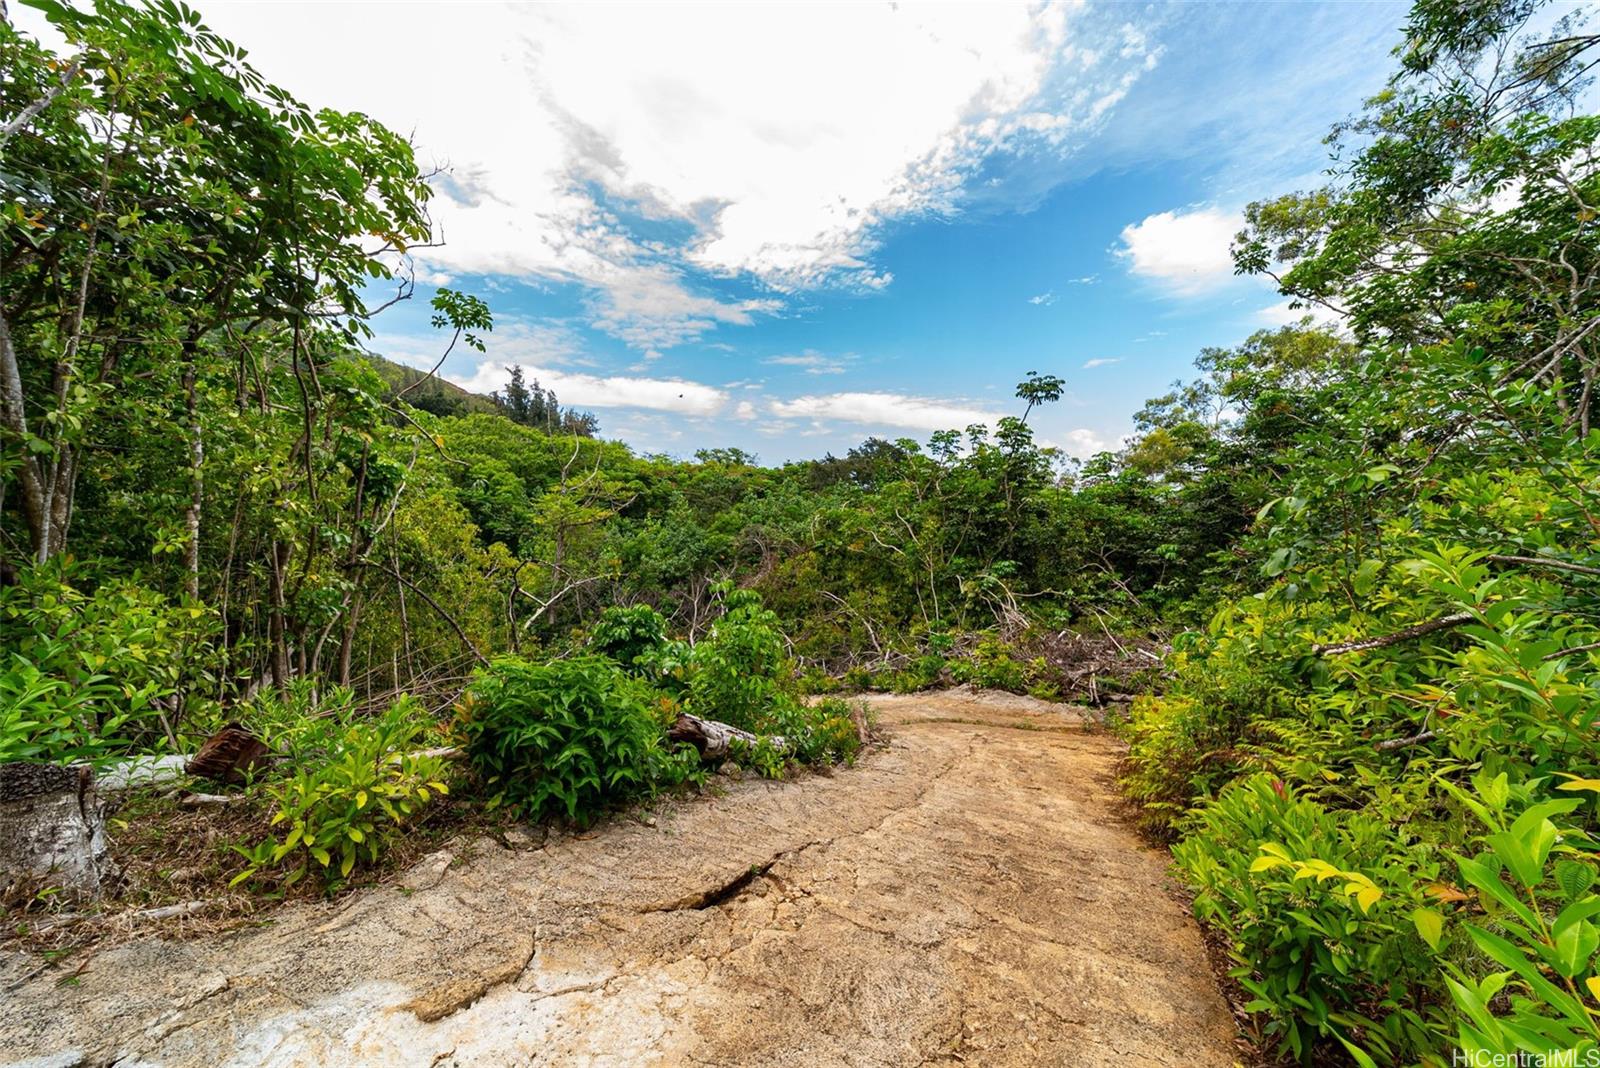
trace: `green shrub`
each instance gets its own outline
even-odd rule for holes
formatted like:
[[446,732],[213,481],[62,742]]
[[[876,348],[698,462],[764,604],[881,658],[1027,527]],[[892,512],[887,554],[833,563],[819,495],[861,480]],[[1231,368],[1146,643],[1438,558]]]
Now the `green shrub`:
[[769,779],[782,779],[788,770],[792,757],[789,751],[778,746],[772,736],[758,736],[754,744],[734,740],[730,747],[730,755],[737,764],[754,769],[761,777]]
[[349,877],[358,864],[375,862],[422,808],[447,792],[444,761],[438,757],[416,755],[430,721],[411,698],[401,697],[381,718],[351,723],[338,716],[326,717],[325,743],[319,759],[292,765],[288,777],[265,784],[264,791],[274,804],[271,826],[283,826],[283,836],[235,848],[250,864],[233,880],[235,884],[272,868],[288,868],[281,885],[290,887],[311,872],[319,873],[330,890]]
[[246,708],[239,711],[239,718],[290,767],[324,763],[341,749],[347,732],[368,722],[358,714],[354,692],[347,687],[333,687],[320,690],[313,679],[292,679],[283,689],[267,688],[255,695]]
[[938,686],[941,680],[946,666],[946,659],[940,654],[926,654],[915,659],[905,668],[888,674],[885,687],[895,693],[912,693]]
[[869,691],[874,688],[874,676],[868,668],[860,665],[851,665],[842,675],[839,688],[846,692],[858,693]]
[[468,757],[496,806],[502,803],[521,815],[538,818],[559,814],[585,822],[606,806],[651,793],[659,787],[684,782],[698,767],[692,751],[675,754],[666,749],[662,730],[647,700],[645,689],[606,657],[588,656],[542,664],[504,656],[479,672],[459,705],[458,727],[465,738]]
[[[77,726],[73,751],[126,753],[168,749],[185,728],[186,719],[201,717],[200,730],[208,729],[216,682],[209,668],[216,623],[211,613],[199,606],[174,603],[134,579],[103,582],[93,587],[70,561],[58,560],[49,565],[21,570],[16,585],[0,586],[0,644],[44,678],[60,681],[71,695],[72,717]],[[28,698],[37,706],[39,695]]]
[[751,591],[733,589],[725,584],[719,587],[725,610],[705,638],[695,646],[689,660],[688,707],[695,714],[758,733],[766,731],[766,721],[781,696],[787,696],[791,685],[784,661],[784,639],[775,614],[763,607],[759,596]]
[[1419,887],[1436,880],[1439,864],[1423,850],[1408,846],[1387,823],[1356,812],[1333,811],[1301,798],[1269,776],[1257,775],[1230,785],[1192,817],[1172,853],[1178,870],[1195,891],[1195,914],[1224,932],[1237,967],[1231,973],[1253,998],[1244,1008],[1267,1019],[1262,1032],[1283,1054],[1308,1059],[1320,1039],[1333,1039],[1365,1051],[1381,1063],[1406,1063],[1434,1048],[1433,1007],[1419,992],[1437,991],[1436,966],[1411,917],[1421,903]]
[[622,606],[613,605],[605,608],[590,630],[588,643],[590,648],[615,660],[626,669],[637,672],[640,659],[661,649],[667,642],[667,620],[650,605]]
[[1314,760],[1307,741],[1305,699],[1295,697],[1294,655],[1303,656],[1309,644],[1299,633],[1306,625],[1301,616],[1316,615],[1301,604],[1282,605],[1253,598],[1220,609],[1206,632],[1178,635],[1167,663],[1175,676],[1165,694],[1137,696],[1121,729],[1130,749],[1122,781],[1127,794],[1142,805],[1141,822],[1146,830],[1167,837],[1191,806],[1214,795],[1245,768],[1271,762],[1278,754],[1263,755],[1256,746],[1274,736],[1280,725],[1294,735],[1293,744],[1278,747],[1282,752],[1297,753],[1308,774],[1321,783],[1326,766]]
[[1240,766],[1234,745],[1241,740],[1243,728],[1230,711],[1223,713],[1191,697],[1142,695],[1134,699],[1121,732],[1130,746],[1122,782],[1125,792],[1140,805],[1140,826],[1162,837],[1168,837],[1197,800],[1210,795],[1237,775]]
[[[1583,1064],[1600,1054],[1600,976],[1595,955],[1600,946],[1600,896],[1594,893],[1600,847],[1580,825],[1577,810],[1589,804],[1581,795],[1600,793],[1600,780],[1569,776],[1558,788],[1581,796],[1542,800],[1534,790],[1511,785],[1505,773],[1492,777],[1480,771],[1470,791],[1451,788],[1491,833],[1480,838],[1485,848],[1473,857],[1454,857],[1462,882],[1477,892],[1486,914],[1463,927],[1478,955],[1468,967],[1446,961],[1449,991],[1458,1012],[1456,1038],[1462,1052],[1488,1063],[1515,1063],[1521,1053],[1557,1051],[1574,1055],[1568,1063]],[[1446,920],[1438,910],[1418,918],[1419,929],[1442,931]]]
[[808,695],[836,693],[841,687],[840,680],[818,667],[809,667],[796,678],[796,692]]
[[790,758],[806,764],[853,762],[861,747],[861,741],[855,722],[851,703],[843,698],[825,697],[810,705],[786,697],[777,702],[768,722],[769,733],[783,736],[788,741]]
[[968,657],[951,661],[950,668],[952,677],[958,682],[969,684],[977,688],[997,689],[1015,693],[1025,693],[1030,686],[1029,667],[1012,655],[1014,650],[998,637],[990,635],[982,638]]
[[[733,756],[738,763],[753,769],[766,778],[781,778],[792,764],[852,764],[863,746],[851,702],[831,696],[809,706],[785,695],[776,702],[766,721],[768,730],[759,735],[754,745],[736,744]],[[783,748],[777,747],[776,738],[783,738]],[[864,703],[860,715],[868,715]]]

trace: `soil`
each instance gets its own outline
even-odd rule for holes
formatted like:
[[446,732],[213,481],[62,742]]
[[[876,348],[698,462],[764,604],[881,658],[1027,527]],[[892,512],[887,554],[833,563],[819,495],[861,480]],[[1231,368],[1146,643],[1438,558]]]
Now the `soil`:
[[577,834],[533,832],[461,841],[426,858],[393,883],[328,904],[292,904],[266,925],[199,940],[145,938],[101,948],[85,960],[48,968],[21,950],[0,954],[0,1063],[42,1065],[710,1065],[1163,1065],[1225,1068],[1241,1058],[1232,1017],[1212,978],[1199,930],[1165,883],[1166,858],[1138,838],[1113,782],[1120,746],[1069,708],[1005,694],[950,693],[875,698],[889,741],[852,768],[789,782],[731,781],[722,792]]

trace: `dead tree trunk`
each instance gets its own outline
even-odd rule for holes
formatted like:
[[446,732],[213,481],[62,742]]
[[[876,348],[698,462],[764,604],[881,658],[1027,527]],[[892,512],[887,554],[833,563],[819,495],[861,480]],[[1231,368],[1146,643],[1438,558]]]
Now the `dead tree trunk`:
[[[729,758],[735,745],[754,747],[760,740],[757,735],[722,722],[704,719],[685,713],[680,714],[668,732],[668,740],[674,743],[688,743],[694,745],[704,761],[717,761]],[[780,736],[768,736],[765,740],[779,752],[787,752],[787,742]]]

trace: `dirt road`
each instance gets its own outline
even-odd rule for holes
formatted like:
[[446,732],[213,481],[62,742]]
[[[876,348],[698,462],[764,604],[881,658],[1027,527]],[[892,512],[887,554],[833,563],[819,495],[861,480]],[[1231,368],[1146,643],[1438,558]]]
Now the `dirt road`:
[[[1115,795],[1113,740],[1081,728],[1070,712],[1019,697],[951,693],[879,700],[891,743],[852,769],[790,783],[736,782],[720,797],[691,800],[644,820],[618,820],[593,832],[510,849],[486,840],[426,860],[401,883],[330,906],[289,908],[272,925],[213,940],[136,942],[100,953],[71,987],[42,975],[7,993],[0,1019],[0,1063],[47,1065],[706,1065],[1162,1065],[1227,1068],[1235,1059],[1231,1018],[1212,981],[1196,927],[1163,888],[1164,858],[1139,844]],[[0,990],[35,966],[15,956],[0,960]]]

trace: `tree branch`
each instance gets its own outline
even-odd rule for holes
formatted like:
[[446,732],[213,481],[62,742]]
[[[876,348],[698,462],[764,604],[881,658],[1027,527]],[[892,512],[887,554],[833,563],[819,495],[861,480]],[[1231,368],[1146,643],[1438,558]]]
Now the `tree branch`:
[[74,59],[60,74],[56,85],[52,86],[43,96],[23,109],[14,119],[0,127],[0,147],[4,147],[11,137],[18,133],[53,101],[70,83],[79,70],[81,60]]
[[1337,643],[1313,645],[1312,652],[1321,656],[1337,655],[1386,647],[1397,644],[1441,630],[1457,626],[1474,621],[1476,617],[1472,613],[1461,612],[1418,624],[1387,635]]
[[1485,557],[1490,561],[1508,564],[1520,564],[1545,567],[1590,575],[1600,575],[1600,568],[1570,562],[1553,558],[1495,554]]
[[1374,745],[1374,749],[1378,751],[1387,751],[1409,747],[1435,739],[1439,735],[1433,730],[1427,730],[1411,736],[1381,741]]
[[487,666],[489,661],[470,639],[457,621],[435,600],[425,591],[396,571],[382,564],[370,560],[360,561],[361,565],[378,570],[388,575],[422,598],[442,618],[448,623],[480,664]]

